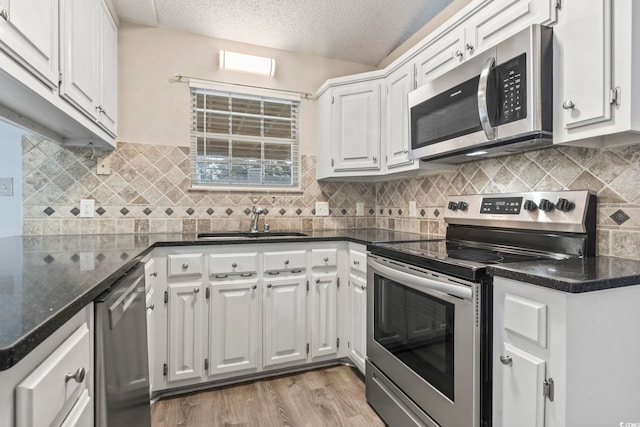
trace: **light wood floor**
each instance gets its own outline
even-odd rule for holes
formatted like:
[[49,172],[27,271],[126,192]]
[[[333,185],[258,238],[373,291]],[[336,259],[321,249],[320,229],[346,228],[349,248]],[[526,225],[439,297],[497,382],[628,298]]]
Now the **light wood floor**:
[[164,427],[185,426],[189,427],[212,426],[256,426],[263,427],[276,426],[307,427],[340,426],[368,427],[385,426],[366,402],[364,383],[351,367],[336,366],[208,391],[161,400],[155,403],[152,408],[152,427]]

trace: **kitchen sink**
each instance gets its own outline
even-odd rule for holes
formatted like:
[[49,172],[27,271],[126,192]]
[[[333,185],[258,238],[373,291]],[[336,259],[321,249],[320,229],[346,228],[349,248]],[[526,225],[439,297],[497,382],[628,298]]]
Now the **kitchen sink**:
[[266,238],[298,237],[306,237],[308,234],[297,232],[279,232],[276,231],[272,232],[257,232],[253,233],[249,232],[223,232],[201,233],[198,234],[198,239],[215,240],[249,239]]

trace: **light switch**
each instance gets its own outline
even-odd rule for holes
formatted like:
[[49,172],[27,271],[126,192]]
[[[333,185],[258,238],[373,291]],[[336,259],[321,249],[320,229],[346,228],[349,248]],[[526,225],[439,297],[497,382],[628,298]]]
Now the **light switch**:
[[409,201],[409,216],[412,217],[417,217],[417,210],[416,201]]
[[362,202],[357,202],[356,205],[356,216],[364,216],[364,203]]
[[96,162],[97,160],[97,166],[96,166],[98,175],[109,175],[110,173],[110,159],[107,157],[97,157]]

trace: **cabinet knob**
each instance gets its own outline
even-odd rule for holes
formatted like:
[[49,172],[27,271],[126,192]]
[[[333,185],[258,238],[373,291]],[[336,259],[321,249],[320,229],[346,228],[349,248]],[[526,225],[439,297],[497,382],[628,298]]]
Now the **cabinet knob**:
[[155,306],[154,304],[149,305],[151,306],[145,307],[149,310],[154,310]]
[[102,105],[100,105],[96,107],[97,112],[102,113],[106,112],[105,111]]
[[235,268],[237,267],[237,263],[232,263],[232,268],[236,269]]
[[318,278],[316,278],[315,283],[318,284],[320,283],[320,279]]
[[266,286],[267,288],[271,288],[272,286],[272,284],[267,284]]
[[574,109],[575,107],[575,105],[573,101],[571,100],[567,100],[563,102],[562,107],[563,109],[567,110]]
[[84,368],[79,368],[76,372],[72,374],[68,373],[65,376],[65,383],[73,379],[74,381],[78,383],[82,383],[85,377],[86,372]]
[[5,9],[4,9],[0,11],[0,17],[6,21],[8,21],[8,11]]
[[157,277],[158,273],[157,272],[153,272],[149,274],[151,275],[149,276],[153,277]]
[[188,263],[183,263],[182,265],[182,269],[186,269],[184,270],[188,269]]
[[354,259],[353,263],[356,267],[357,266],[359,265],[359,261],[355,260]]
[[361,289],[364,291],[366,288],[364,285],[360,285]]
[[254,284],[254,285],[250,288],[254,290],[257,289],[257,285]]
[[372,158],[373,163],[377,163],[377,157],[375,156],[373,157]]
[[284,263],[286,265],[290,264],[289,263],[289,260],[285,260]]
[[512,364],[512,360],[511,356],[505,355],[501,355],[500,357],[500,361],[503,365],[507,366],[511,364]]
[[467,51],[468,49],[469,51],[474,49],[474,46],[472,44],[468,43],[467,43],[465,47]]
[[329,258],[328,257],[324,257],[323,260],[326,264],[329,260]]
[[456,50],[455,55],[456,57],[461,58],[463,57],[463,52],[460,50]]
[[409,150],[407,149],[403,150],[404,155],[405,154],[408,154]]
[[200,289],[198,288],[194,288],[194,292],[195,294],[199,293]]

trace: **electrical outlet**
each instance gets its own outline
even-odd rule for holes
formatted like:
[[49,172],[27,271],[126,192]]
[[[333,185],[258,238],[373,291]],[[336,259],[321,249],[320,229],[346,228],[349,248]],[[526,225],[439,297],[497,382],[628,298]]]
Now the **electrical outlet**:
[[95,256],[94,257],[94,252],[80,252],[80,270],[83,271],[93,271],[95,268],[94,260]]
[[413,217],[417,217],[417,210],[416,201],[409,201],[409,216]]
[[329,216],[329,202],[316,202],[315,204],[316,216]]
[[362,202],[357,202],[356,205],[356,216],[364,216],[364,203]]
[[109,175],[110,173],[110,159],[107,157],[97,157],[96,161],[97,163],[96,167],[98,176],[99,175]]
[[84,218],[94,217],[94,211],[95,201],[92,199],[81,199],[80,202],[80,212],[79,217],[86,217]]
[[12,176],[7,178],[0,178],[0,196],[13,196],[13,180]]

